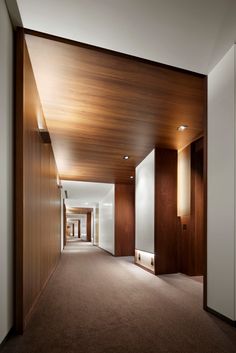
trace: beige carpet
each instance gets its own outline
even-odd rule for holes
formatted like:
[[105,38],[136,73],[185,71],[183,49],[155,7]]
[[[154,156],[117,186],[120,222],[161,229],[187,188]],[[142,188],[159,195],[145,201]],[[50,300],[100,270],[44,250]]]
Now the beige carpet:
[[179,353],[236,353],[236,329],[202,310],[202,282],[180,274],[157,277],[134,265],[131,258],[115,258],[103,251],[85,242],[72,241],[67,247],[63,254],[58,267],[41,297],[40,302],[24,335],[11,338],[3,348],[3,353],[76,353],[156,353],[160,352]]

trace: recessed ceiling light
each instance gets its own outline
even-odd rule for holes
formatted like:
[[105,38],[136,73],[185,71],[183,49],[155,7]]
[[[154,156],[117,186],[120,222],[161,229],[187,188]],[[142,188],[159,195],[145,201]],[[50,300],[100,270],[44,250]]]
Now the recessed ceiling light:
[[130,176],[130,179],[133,179],[134,177],[135,176]]
[[129,156],[128,155],[124,155],[123,158],[124,160],[128,160],[129,158]]
[[187,129],[188,127],[188,125],[179,125],[181,126],[177,127],[177,130],[181,132]]

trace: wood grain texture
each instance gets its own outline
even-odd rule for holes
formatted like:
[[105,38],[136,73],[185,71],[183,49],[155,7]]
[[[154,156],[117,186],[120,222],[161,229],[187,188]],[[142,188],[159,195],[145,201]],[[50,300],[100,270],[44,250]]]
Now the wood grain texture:
[[16,226],[16,285],[15,296],[16,308],[15,327],[18,332],[23,332],[41,292],[48,280],[57,263],[60,253],[60,219],[61,215],[60,202],[60,192],[57,186],[57,171],[51,145],[43,143],[39,135],[37,119],[38,114],[43,114],[29,58],[22,31],[17,34],[17,44],[20,49],[17,53],[17,63],[16,120],[16,141],[17,147],[15,156],[16,160],[16,217],[17,221]]
[[207,111],[208,113],[208,107],[207,103],[208,99],[208,93],[207,89],[208,85],[208,80],[207,75],[204,80],[205,88],[204,104],[205,108],[204,117],[204,121],[203,150],[203,201],[204,205],[203,206],[204,210],[203,219],[203,257],[204,261],[203,266],[203,306],[206,311],[207,307],[207,254],[207,179],[208,167],[207,169],[208,163],[208,145],[207,147],[208,139],[208,116]]
[[82,237],[81,236],[81,222],[82,221],[78,220],[78,238]]
[[179,219],[179,235],[178,239],[179,243],[179,271],[190,276],[204,275],[204,268],[206,259],[204,255],[205,236],[204,229],[204,224],[205,220],[204,215],[204,193],[203,170],[203,138],[191,143],[191,211],[189,216],[181,217]]
[[64,227],[63,232],[63,245],[65,248],[66,244],[67,228],[66,210],[65,202],[63,198],[63,229]]
[[[203,133],[204,101],[204,77],[199,75],[139,60],[134,58],[87,46],[75,45],[39,37],[27,35],[27,43],[47,124],[50,134],[60,175],[63,179],[122,183],[132,183],[129,177],[134,173],[135,168],[152,149],[156,146],[174,149],[178,149],[190,143]],[[190,128],[183,133],[177,132],[177,125],[187,124]],[[122,155],[129,155],[130,159],[126,161],[122,160]]]
[[115,184],[115,256],[134,256],[135,248],[135,191],[133,185]]
[[204,269],[204,204],[204,195],[203,172],[203,138],[200,139],[191,144],[191,200],[192,234],[192,247],[193,253],[192,260],[193,258],[192,267],[192,273],[195,275],[203,275]]
[[90,242],[91,242],[91,212],[88,212],[87,215],[86,231],[87,237],[87,241]]
[[66,213],[67,215],[80,214],[84,214],[91,213],[93,210],[93,208],[79,207],[72,207],[68,208],[67,206]]
[[155,274],[165,274],[178,272],[178,252],[177,229],[177,151],[175,150],[157,148],[155,154]]
[[184,216],[178,217],[178,264],[179,272],[183,273],[187,275],[192,275],[191,263],[192,261],[191,257],[192,253],[191,247],[192,243],[191,240],[192,232],[192,228],[191,215],[187,215],[189,216]]

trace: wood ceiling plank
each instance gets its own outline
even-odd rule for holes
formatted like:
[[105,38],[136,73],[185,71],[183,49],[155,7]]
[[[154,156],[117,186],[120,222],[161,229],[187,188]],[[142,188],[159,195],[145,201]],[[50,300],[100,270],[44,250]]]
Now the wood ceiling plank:
[[[53,148],[59,172],[61,178],[68,180],[128,183],[134,182],[128,177],[134,174],[134,169],[155,146],[173,149],[179,149],[187,145],[202,135],[205,110],[205,99],[206,89],[204,76],[146,62],[142,62],[133,58],[82,45],[73,45],[58,41],[27,34],[26,39],[48,129],[50,133]],[[177,127],[183,124],[190,126],[185,132],[178,132]],[[123,154],[131,157],[127,162],[122,159]]]

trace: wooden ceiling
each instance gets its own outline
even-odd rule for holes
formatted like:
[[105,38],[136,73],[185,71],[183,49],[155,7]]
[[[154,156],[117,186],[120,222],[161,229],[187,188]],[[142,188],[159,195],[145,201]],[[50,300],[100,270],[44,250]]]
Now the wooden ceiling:
[[93,210],[93,208],[89,208],[73,207],[69,207],[71,208],[66,208],[66,215],[70,215],[83,214],[91,213]]
[[[205,112],[205,98],[206,92],[205,77],[126,56],[84,45],[76,45],[27,34],[26,39],[47,126],[51,136],[52,144],[59,173],[61,179],[72,180],[127,183],[134,182],[129,177],[134,174],[135,168],[155,146],[176,149],[180,149],[202,135]],[[182,124],[189,125],[188,129],[183,132],[177,131],[177,127]],[[129,160],[122,160],[124,155],[130,156]]]

